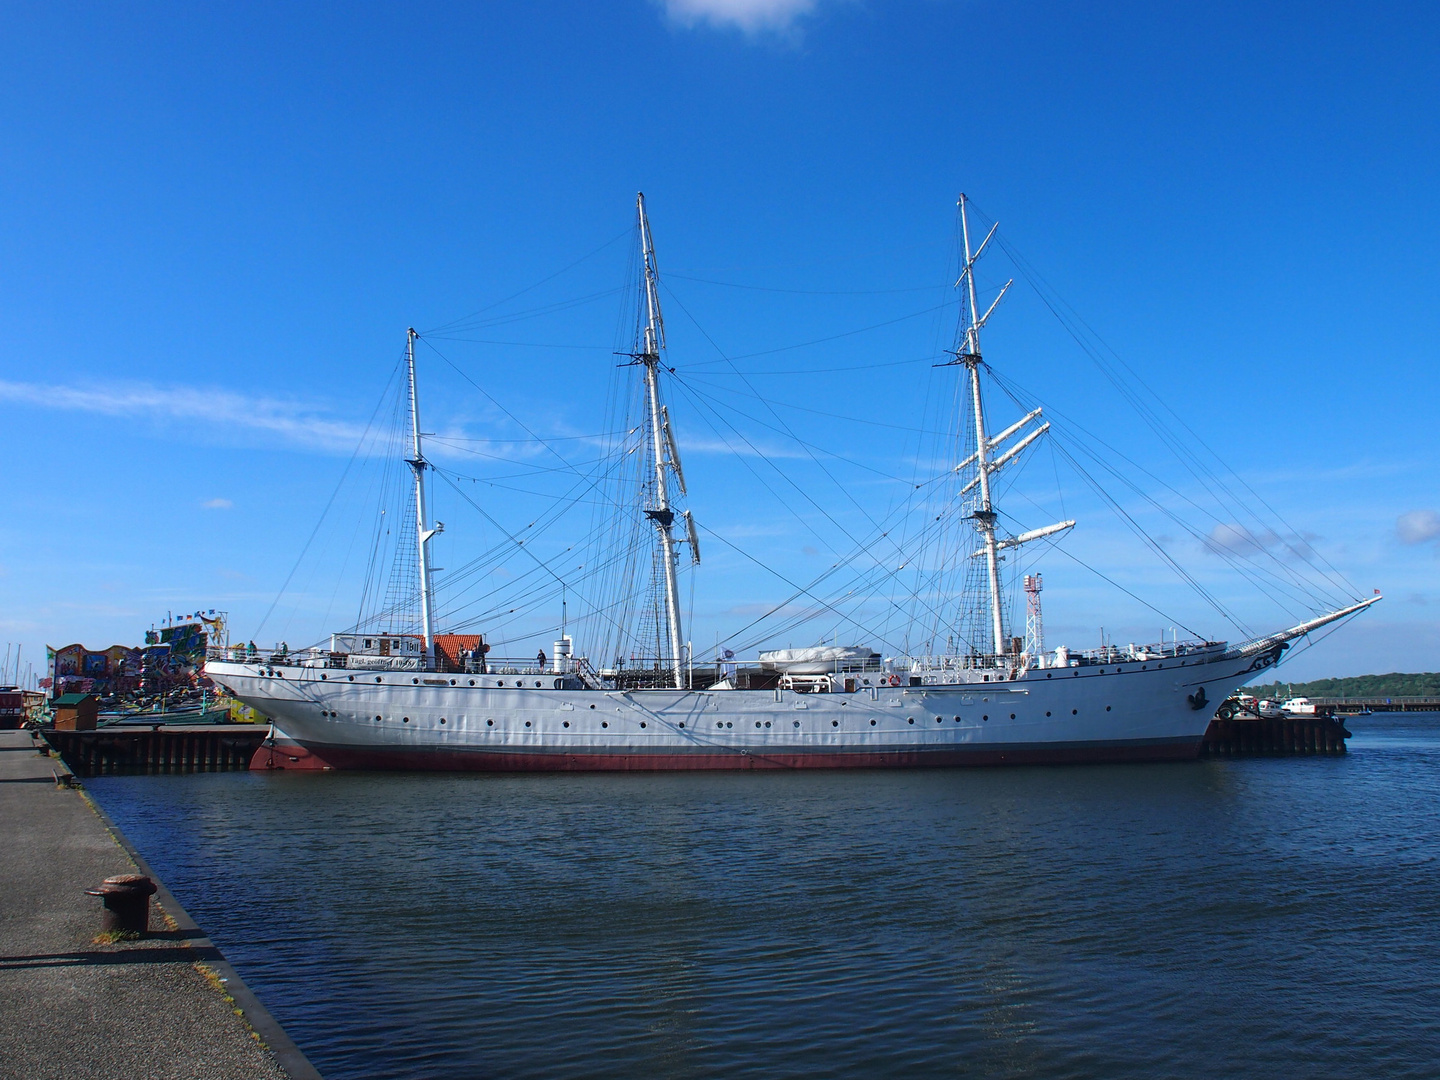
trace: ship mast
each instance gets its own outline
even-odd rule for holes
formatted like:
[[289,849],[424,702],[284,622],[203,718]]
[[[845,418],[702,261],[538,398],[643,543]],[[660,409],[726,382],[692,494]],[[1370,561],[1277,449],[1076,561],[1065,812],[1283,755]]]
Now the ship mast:
[[[989,442],[986,431],[982,400],[979,369],[982,362],[979,335],[983,320],[979,314],[973,268],[979,252],[972,255],[968,228],[967,199],[963,192],[959,198],[965,261],[962,278],[967,284],[971,321],[957,359],[968,369],[974,415],[976,439],[976,463],[979,486],[979,502],[973,516],[983,541],[986,564],[994,653],[999,654],[1005,651],[999,571],[999,556],[990,486]],[[988,235],[980,250],[989,240]]]
[[435,655],[432,570],[429,557],[429,540],[444,529],[438,522],[435,528],[427,528],[425,471],[429,466],[423,454],[419,415],[414,346],[418,333],[410,327],[407,331],[407,348],[406,357],[412,437],[412,457],[405,460],[413,471],[415,489],[418,567],[420,587],[422,627],[426,658],[433,662]]
[[643,352],[636,358],[644,367],[655,481],[654,506],[644,512],[654,523],[660,550],[664,581],[666,623],[669,641],[669,660],[673,665],[675,689],[684,689],[685,680],[679,654],[682,642],[675,544],[672,528],[675,516],[669,501],[667,469],[675,466],[666,459],[665,446],[670,443],[668,425],[662,426],[662,410],[659,399],[658,378],[660,351],[665,345],[663,323],[658,294],[658,275],[652,238],[643,193],[638,193],[636,203],[644,269],[644,286],[646,309]]
[[[1014,281],[1007,281],[984,314],[980,314],[973,268],[998,228],[995,223],[973,254],[968,226],[967,197],[961,193],[959,201],[965,261],[957,286],[965,285],[971,320],[952,364],[963,365],[967,370],[975,426],[976,452],[956,467],[957,472],[974,463],[977,475],[960,491],[962,496],[979,486],[978,502],[971,516],[982,538],[982,547],[971,555],[985,558],[990,621],[994,655],[1007,655],[999,574],[1000,553],[1071,529],[1077,523],[1073,520],[1062,521],[1001,539],[997,538],[996,515],[992,499],[992,478],[1049,430],[1050,422],[1037,423],[1044,410],[1038,407],[992,437],[987,434],[980,382],[982,360],[979,334]],[[1008,440],[1021,436],[1002,450]]]

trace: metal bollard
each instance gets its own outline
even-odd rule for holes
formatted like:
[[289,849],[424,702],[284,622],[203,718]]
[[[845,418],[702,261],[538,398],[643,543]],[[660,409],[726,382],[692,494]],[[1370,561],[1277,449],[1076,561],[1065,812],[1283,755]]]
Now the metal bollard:
[[98,888],[86,890],[87,894],[101,896],[105,907],[102,925],[104,931],[118,931],[143,934],[148,930],[150,897],[158,890],[151,878],[136,874],[109,876]]

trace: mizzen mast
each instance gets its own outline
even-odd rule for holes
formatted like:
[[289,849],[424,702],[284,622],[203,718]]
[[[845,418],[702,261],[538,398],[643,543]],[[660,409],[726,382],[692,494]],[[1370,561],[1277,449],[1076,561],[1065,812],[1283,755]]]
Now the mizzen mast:
[[[665,346],[663,323],[658,293],[658,274],[653,243],[643,193],[638,193],[636,203],[643,262],[646,320],[642,353],[635,358],[644,368],[655,482],[653,506],[644,512],[655,526],[663,573],[665,616],[670,656],[660,658],[673,664],[675,689],[684,689],[685,679],[680,654],[682,640],[675,545],[676,541],[672,531],[675,515],[670,505],[667,471],[673,468],[681,485],[678,456],[673,453],[674,442],[667,415],[659,400],[658,375],[660,352]],[[667,458],[667,448],[673,452]]]
[[443,531],[443,524],[439,523],[433,528],[427,528],[425,471],[429,466],[423,454],[419,415],[414,346],[418,333],[410,327],[407,331],[407,345],[406,358],[412,438],[412,456],[406,460],[413,473],[415,489],[418,570],[420,590],[422,628],[426,657],[433,662],[435,655],[433,586],[429,552],[429,542],[433,536]]

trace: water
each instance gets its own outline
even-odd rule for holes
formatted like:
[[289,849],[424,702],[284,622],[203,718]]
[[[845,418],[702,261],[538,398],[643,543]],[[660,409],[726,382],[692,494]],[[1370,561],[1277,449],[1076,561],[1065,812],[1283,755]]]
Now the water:
[[93,778],[90,788],[328,1080],[364,1077],[1102,1076],[1435,1077],[1440,1070],[1440,715],[1387,715],[1357,720],[1346,758],[1240,760],[1175,765],[896,772],[625,776],[210,775]]

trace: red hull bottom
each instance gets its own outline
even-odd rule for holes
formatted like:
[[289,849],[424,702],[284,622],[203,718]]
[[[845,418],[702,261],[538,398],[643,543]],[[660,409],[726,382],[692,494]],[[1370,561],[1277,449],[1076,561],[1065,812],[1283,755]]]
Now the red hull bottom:
[[957,767],[1197,760],[1202,739],[1190,739],[965,749],[953,748],[878,752],[833,752],[604,754],[537,753],[431,749],[413,750],[325,746],[313,749],[284,741],[260,746],[251,761],[251,770],[349,770],[531,772],[655,771]]

